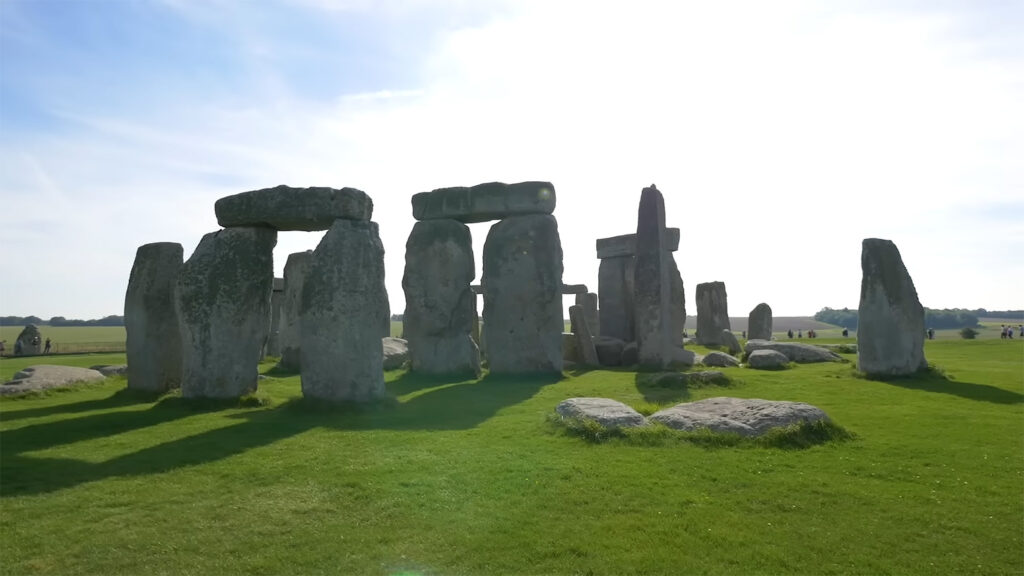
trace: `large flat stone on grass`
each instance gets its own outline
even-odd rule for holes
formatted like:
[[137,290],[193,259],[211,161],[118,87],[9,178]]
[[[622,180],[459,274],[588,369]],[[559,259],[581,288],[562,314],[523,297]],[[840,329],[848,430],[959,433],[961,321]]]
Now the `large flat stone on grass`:
[[34,365],[26,368],[15,374],[11,380],[0,387],[0,395],[4,396],[61,387],[65,387],[80,383],[99,381],[107,378],[101,372],[91,369],[75,367],[51,365]]
[[531,214],[552,214],[555,208],[556,200],[554,186],[549,182],[532,181],[510,184],[497,182],[485,183],[470,187],[453,187],[415,194],[412,199],[413,215],[417,220],[452,219],[467,223],[471,223],[502,219],[511,216]]
[[806,403],[785,401],[772,401],[760,399],[746,399],[723,397],[715,397],[694,402],[679,404],[651,415],[649,420],[659,422],[673,429],[689,431],[707,428],[715,432],[736,433],[746,436],[760,436],[774,428],[783,427],[804,422],[814,422],[828,420],[828,416],[820,409]]
[[251,226],[264,226],[283,231],[311,231],[328,230],[336,219],[369,221],[372,217],[373,201],[366,193],[354,188],[337,189],[325,187],[296,188],[283,185],[277,187],[245,192],[222,198],[216,201],[215,208],[218,224],[224,227]]
[[580,397],[565,400],[558,404],[555,411],[564,419],[585,419],[594,420],[603,427],[611,429],[644,426],[647,422],[643,415],[623,403],[605,398]]
[[829,350],[822,347],[802,343],[790,342],[783,342],[764,340],[748,340],[745,349],[749,353],[759,350],[772,350],[782,353],[791,361],[799,363],[836,362],[843,360],[841,356]]

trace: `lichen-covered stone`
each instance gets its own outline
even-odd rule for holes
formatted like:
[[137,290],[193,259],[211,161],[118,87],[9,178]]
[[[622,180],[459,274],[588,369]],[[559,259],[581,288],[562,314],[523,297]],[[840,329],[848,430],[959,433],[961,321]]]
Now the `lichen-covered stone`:
[[842,361],[842,357],[826,348],[798,342],[771,341],[766,340],[747,340],[746,349],[747,353],[759,350],[772,350],[782,353],[791,361],[800,363],[837,362]]
[[137,250],[126,292],[124,310],[126,337],[126,357],[129,365],[127,386],[131,389],[160,392],[180,387],[182,376],[182,356],[181,333],[175,309],[175,288],[183,262],[183,247],[177,243],[163,242],[142,245]]
[[664,199],[660,191],[652,186],[642,191],[638,214],[634,279],[634,311],[636,337],[640,366],[660,368],[668,366],[672,360],[673,340],[671,334],[673,328],[671,302],[672,281],[668,259],[672,257],[667,248]]
[[740,365],[740,361],[734,356],[718,351],[712,351],[703,357],[701,363],[706,366],[713,367],[736,367]]
[[564,419],[592,420],[604,427],[609,429],[628,428],[648,425],[646,419],[632,408],[618,401],[605,398],[580,397],[567,399],[557,405],[556,412]]
[[751,340],[757,339],[764,340],[770,340],[772,336],[773,320],[773,316],[772,311],[769,305],[765,303],[760,303],[751,311],[748,317],[748,324],[747,337]]
[[817,407],[804,403],[798,402],[716,397],[689,403],[682,403],[651,415],[649,419],[678,430],[691,431],[707,428],[714,432],[739,434],[745,436],[760,436],[773,429],[803,423],[810,423],[829,420],[827,414]]
[[754,369],[781,369],[786,367],[790,360],[782,353],[774,350],[766,349],[759,349],[750,353],[747,358],[747,366]]
[[864,240],[862,246],[862,279],[857,328],[858,366],[863,373],[875,376],[894,376],[911,374],[927,367],[924,351],[925,328],[923,307],[920,303],[914,284],[904,265],[898,249],[892,241],[870,238]]
[[279,332],[278,337],[281,350],[281,357],[278,364],[283,370],[299,371],[301,363],[300,353],[301,343],[301,307],[303,287],[312,259],[313,252],[309,250],[288,255],[284,269],[284,289],[281,301],[281,316],[279,322]]
[[296,188],[283,185],[276,187],[245,192],[221,198],[214,204],[219,225],[224,227],[251,226],[269,227],[278,230],[318,231],[328,229],[336,219],[344,219],[368,221],[372,217],[373,202],[365,192],[352,188],[337,189],[325,187]]
[[728,313],[726,288],[724,282],[715,282],[698,284],[696,288],[697,314],[697,343],[705,346],[722,345],[722,331],[731,329]]
[[511,184],[497,182],[485,183],[470,187],[444,188],[416,194],[412,198],[413,214],[416,220],[451,219],[466,223],[481,222],[528,214],[552,214],[556,204],[555,189],[550,182],[529,181]]

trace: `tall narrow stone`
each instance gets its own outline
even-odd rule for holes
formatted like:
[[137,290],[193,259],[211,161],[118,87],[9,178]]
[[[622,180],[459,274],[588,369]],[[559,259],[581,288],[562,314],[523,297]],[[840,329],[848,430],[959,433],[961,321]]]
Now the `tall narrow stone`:
[[724,282],[715,282],[698,284],[696,290],[697,312],[697,343],[705,346],[725,344],[722,340],[722,330],[731,330],[728,313],[726,288]]
[[303,289],[301,308],[301,383],[304,396],[335,401],[368,402],[385,395],[380,319],[388,307],[384,273],[384,251],[375,221],[336,220],[314,251]]
[[653,186],[643,189],[638,212],[634,282],[634,297],[636,336],[640,365],[648,367],[667,367],[672,361],[672,340],[671,280],[669,259],[671,255],[667,248],[664,201],[662,193]]
[[308,250],[303,252],[293,253],[289,255],[284,268],[284,290],[282,299],[279,338],[281,350],[279,365],[283,370],[300,371],[301,313],[302,292],[312,258],[313,252]]
[[138,248],[126,291],[124,311],[127,338],[126,351],[128,366],[128,388],[132,389],[161,392],[180,387],[182,375],[181,336],[175,309],[174,291],[183,262],[183,249],[179,243],[164,242],[143,245]]
[[574,305],[569,308],[571,328],[580,357],[584,364],[590,366],[599,366],[600,364],[593,339],[588,325],[586,321],[585,314],[582,306]]
[[675,347],[683,347],[683,333],[685,326],[686,317],[685,296],[684,284],[672,253],[667,253],[667,260],[670,266],[669,272],[671,284],[670,297],[671,319],[671,333],[670,331],[671,344]]
[[190,258],[183,264],[176,286],[177,311],[182,343],[182,396],[190,397],[233,398],[256,390],[259,358],[269,331],[270,304],[273,276],[272,250],[276,244],[276,230],[252,226],[225,229],[205,235]]
[[405,338],[408,342],[410,369],[415,372],[431,374],[480,374],[480,356],[478,347],[473,338],[476,315],[475,295],[469,287],[475,276],[475,268],[470,229],[464,224],[453,219],[421,220],[415,224],[406,245],[406,265],[402,283],[406,300],[404,322]]
[[634,296],[634,255],[601,259],[599,269],[599,289],[598,293],[599,307],[598,313],[601,335],[615,338],[628,342],[635,341]]
[[483,333],[491,373],[561,372],[562,368],[562,332],[564,328],[561,289],[563,267],[561,245],[555,218],[549,215],[510,216],[491,227],[484,248],[482,285],[484,290]]
[[866,374],[880,376],[907,375],[928,367],[923,351],[925,330],[924,311],[911,278],[894,243],[889,240],[870,238],[864,240],[862,246],[862,278],[857,335],[859,369]]
[[592,336],[597,337],[600,333],[600,326],[598,310],[598,295],[595,293],[576,294],[575,304],[581,306],[585,318],[590,332]]
[[278,357],[281,355],[280,335],[280,321],[284,284],[283,278],[274,278],[270,304],[270,330],[264,352],[265,356]]
[[765,303],[760,303],[751,311],[748,317],[748,340],[771,340],[773,324],[773,317],[771,307]]

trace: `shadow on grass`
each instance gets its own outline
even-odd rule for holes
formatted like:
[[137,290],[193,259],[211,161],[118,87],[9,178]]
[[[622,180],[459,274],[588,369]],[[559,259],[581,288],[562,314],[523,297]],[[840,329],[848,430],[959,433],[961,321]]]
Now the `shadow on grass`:
[[54,414],[68,414],[122,407],[135,404],[155,402],[163,393],[145,392],[124,388],[105,398],[80,402],[25,409],[21,410],[15,409],[5,410],[0,417],[4,421],[15,421],[20,419],[42,417]]
[[[152,446],[99,463],[91,463],[70,459],[31,456],[28,452],[105,436],[111,436],[193,415],[197,412],[244,406],[237,401],[195,401],[178,397],[165,398],[147,410],[118,411],[29,426],[4,432],[0,452],[0,498],[50,492],[112,477],[155,474],[220,460],[319,427],[341,430],[455,430],[472,428],[487,420],[504,407],[519,403],[534,395],[543,387],[562,379],[560,374],[540,376],[488,376],[479,381],[451,383],[429,390],[401,404],[392,398],[365,407],[297,399],[273,408],[257,408],[226,416],[238,423]],[[438,379],[411,376],[400,384],[410,389],[426,389]]]
[[1015,404],[1024,403],[1024,395],[990,385],[956,381],[944,374],[941,369],[932,367],[911,376],[889,377],[867,376],[861,373],[857,373],[858,377],[912,390],[918,390],[952,395],[971,400],[988,402],[1000,404]]
[[734,383],[721,373],[713,371],[705,372],[675,372],[637,373],[635,377],[635,384],[638,390],[643,396],[645,401],[654,404],[674,404],[690,399],[692,389],[714,386],[719,387],[729,387]]

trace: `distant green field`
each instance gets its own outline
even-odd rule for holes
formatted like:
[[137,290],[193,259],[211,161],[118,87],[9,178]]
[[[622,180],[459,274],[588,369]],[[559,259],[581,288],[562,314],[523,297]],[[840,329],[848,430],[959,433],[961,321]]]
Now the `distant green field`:
[[[69,327],[52,327],[44,325],[39,327],[42,339],[51,339],[53,354],[88,352],[96,350],[111,351],[123,351],[126,339],[126,332],[124,327],[97,327],[91,326]],[[24,326],[0,326],[0,340],[5,340],[6,354],[11,356],[14,352],[14,343]]]

